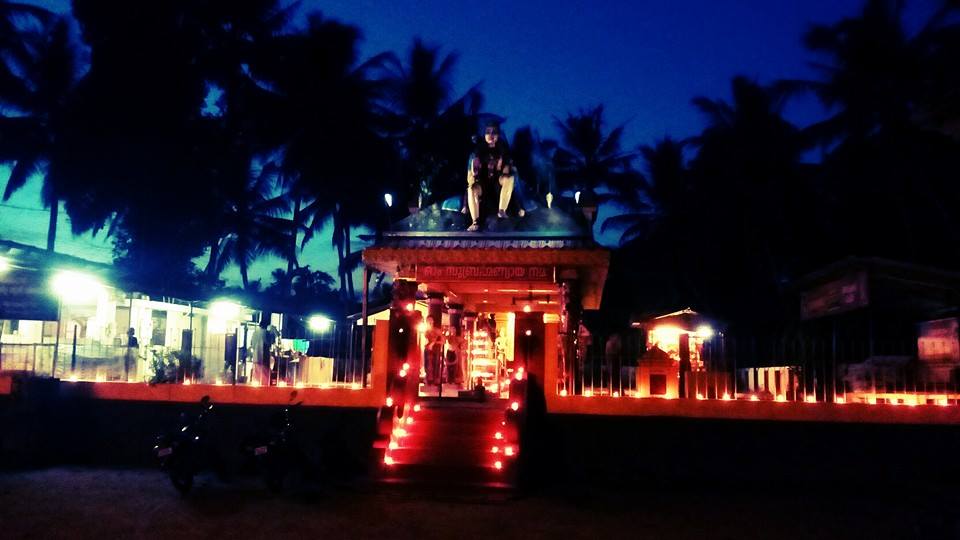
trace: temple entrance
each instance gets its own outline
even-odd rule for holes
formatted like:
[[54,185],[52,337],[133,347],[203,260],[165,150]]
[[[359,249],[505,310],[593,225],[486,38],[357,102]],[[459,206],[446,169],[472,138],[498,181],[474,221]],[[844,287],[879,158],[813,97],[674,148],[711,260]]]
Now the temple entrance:
[[420,376],[419,396],[480,401],[484,399],[509,398],[509,385],[516,372],[514,349],[516,328],[516,315],[512,312],[462,312],[456,309],[442,313],[439,325],[433,325],[433,318],[428,316],[421,326],[419,345],[423,360]]

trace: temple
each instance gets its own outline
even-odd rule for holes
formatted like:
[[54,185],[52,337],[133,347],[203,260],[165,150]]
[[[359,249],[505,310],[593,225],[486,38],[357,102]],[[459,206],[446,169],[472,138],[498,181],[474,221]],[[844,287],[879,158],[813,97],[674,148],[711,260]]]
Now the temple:
[[[527,402],[527,392],[544,393],[544,389],[575,384],[575,339],[583,309],[599,309],[609,263],[609,251],[597,245],[592,238],[592,209],[561,199],[551,207],[538,207],[519,216],[489,220],[482,232],[467,231],[469,216],[435,205],[420,210],[390,227],[362,256],[367,270],[390,274],[394,284],[389,320],[380,320],[377,336],[389,332],[387,359],[387,391],[392,421],[384,429],[384,462],[399,470],[403,465],[421,466],[456,455],[464,466],[482,464],[495,470],[505,465],[484,441],[477,442],[481,453],[450,452],[443,456],[413,452],[407,447],[442,447],[443,425],[458,424],[459,437],[469,436],[467,426],[482,425],[479,437],[495,434],[493,449],[500,450],[498,444],[515,451],[503,412]],[[424,415],[436,428],[413,422],[415,414]],[[497,431],[502,421],[505,432]]]

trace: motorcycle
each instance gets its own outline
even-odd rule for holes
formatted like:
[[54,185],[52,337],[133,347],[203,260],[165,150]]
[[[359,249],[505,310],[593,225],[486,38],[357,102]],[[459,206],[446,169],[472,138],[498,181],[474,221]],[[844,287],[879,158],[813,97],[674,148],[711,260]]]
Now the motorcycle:
[[302,401],[293,403],[298,393],[294,391],[291,395],[289,404],[273,415],[267,427],[258,435],[248,438],[242,449],[248,461],[252,461],[271,491],[278,492],[282,490],[286,478],[295,468],[300,467],[307,472],[311,471],[294,422],[294,412],[302,405]]
[[200,401],[200,411],[194,418],[182,413],[178,425],[174,431],[157,437],[153,450],[161,469],[167,473],[173,486],[184,496],[192,489],[195,474],[201,469],[210,447],[207,440],[210,436],[210,420],[213,408],[209,396],[204,396]]

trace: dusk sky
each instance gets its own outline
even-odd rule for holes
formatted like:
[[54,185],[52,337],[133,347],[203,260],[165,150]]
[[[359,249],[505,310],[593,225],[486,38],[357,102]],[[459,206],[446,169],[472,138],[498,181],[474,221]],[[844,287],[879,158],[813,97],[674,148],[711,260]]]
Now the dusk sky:
[[[675,0],[668,2],[638,1],[529,0],[470,2],[442,0],[330,0],[304,2],[304,11],[318,9],[330,17],[360,26],[364,36],[361,53],[366,57],[389,49],[405,56],[415,35],[447,52],[457,52],[456,89],[459,93],[480,81],[487,100],[485,109],[505,116],[507,134],[528,123],[547,137],[554,136],[553,117],[600,103],[605,105],[610,126],[627,122],[626,141],[631,146],[650,143],[668,134],[678,139],[696,134],[703,124],[690,102],[695,95],[727,99],[731,77],[739,73],[763,82],[813,76],[806,63],[813,58],[801,48],[800,36],[811,23],[827,23],[859,12],[863,0],[744,1]],[[45,245],[46,215],[41,209],[37,179],[0,208],[0,237],[40,246]],[[64,212],[57,249],[98,260],[110,260],[109,242],[86,237],[71,239]],[[335,274],[336,260],[325,237],[307,246],[303,262]],[[811,98],[792,103],[787,117],[803,126],[823,113]],[[933,0],[912,1],[907,21],[917,21],[934,6]],[[251,275],[269,280],[269,270],[282,265],[278,260],[265,260],[254,266]],[[70,10],[66,0],[46,0],[34,2],[61,12]],[[223,274],[234,283],[239,279],[235,269]],[[0,169],[0,183],[5,182],[7,171]]]

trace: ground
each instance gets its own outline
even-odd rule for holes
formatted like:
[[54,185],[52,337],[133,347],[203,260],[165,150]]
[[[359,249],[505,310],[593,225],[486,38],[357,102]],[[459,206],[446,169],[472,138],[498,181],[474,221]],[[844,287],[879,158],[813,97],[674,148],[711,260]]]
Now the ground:
[[56,469],[0,474],[0,525],[3,539],[36,538],[272,538],[415,538],[419,540],[438,538],[710,538],[717,539],[774,538],[848,538],[958,538],[955,518],[956,498],[948,500],[895,491],[886,494],[880,490],[840,493],[825,486],[822,493],[725,492],[717,489],[663,493],[652,492],[530,495],[500,502],[452,500],[356,485],[332,487],[273,496],[251,478],[224,483],[210,477],[199,480],[197,491],[182,499],[159,472],[136,470]]

